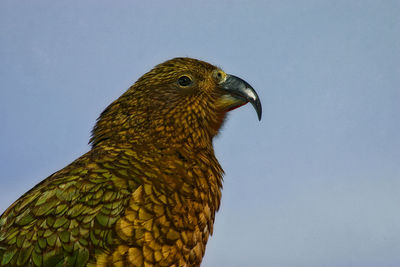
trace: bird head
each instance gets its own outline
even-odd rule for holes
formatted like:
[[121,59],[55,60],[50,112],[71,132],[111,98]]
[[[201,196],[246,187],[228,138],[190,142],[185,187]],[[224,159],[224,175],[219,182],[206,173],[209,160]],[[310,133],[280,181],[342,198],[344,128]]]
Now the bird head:
[[93,131],[92,144],[96,145],[102,141],[115,139],[119,142],[154,142],[154,139],[170,142],[190,142],[199,145],[209,142],[218,132],[228,112],[250,102],[256,110],[259,120],[262,112],[260,100],[254,89],[245,81],[233,75],[226,74],[223,70],[206,62],[190,58],[174,58],[156,66],[152,70],[145,74],[118,99],[111,104],[101,115]]

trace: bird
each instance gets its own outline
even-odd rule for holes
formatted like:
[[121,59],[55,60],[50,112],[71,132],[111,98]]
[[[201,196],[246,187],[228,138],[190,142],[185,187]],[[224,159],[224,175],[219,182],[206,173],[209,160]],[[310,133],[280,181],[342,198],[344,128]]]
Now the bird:
[[92,131],[89,151],[65,167],[40,182],[14,202],[0,217],[0,266],[200,266],[208,238],[212,234],[215,215],[220,206],[223,177],[224,172],[215,156],[213,142],[225,120],[228,112],[248,103],[252,104],[260,121],[262,112],[261,102],[256,92],[249,83],[236,76],[225,73],[221,68],[200,60],[187,57],[177,57],[159,64],[141,77],[124,93],[100,114]]

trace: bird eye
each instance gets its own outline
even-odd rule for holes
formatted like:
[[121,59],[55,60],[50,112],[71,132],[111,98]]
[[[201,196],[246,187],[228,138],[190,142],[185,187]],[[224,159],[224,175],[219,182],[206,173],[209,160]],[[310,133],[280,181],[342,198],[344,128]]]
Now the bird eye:
[[192,80],[187,76],[181,76],[178,80],[178,84],[181,86],[188,86],[192,84]]

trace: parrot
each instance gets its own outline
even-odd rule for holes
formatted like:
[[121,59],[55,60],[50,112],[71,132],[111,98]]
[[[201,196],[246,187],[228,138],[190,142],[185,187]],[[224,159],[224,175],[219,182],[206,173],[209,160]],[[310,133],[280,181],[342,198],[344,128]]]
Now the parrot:
[[177,57],[157,65],[141,77],[125,92],[100,114],[92,131],[89,151],[65,167],[40,182],[14,202],[0,217],[0,266],[150,266],[200,266],[208,239],[212,233],[216,213],[219,209],[224,171],[215,156],[213,142],[225,120],[228,112],[251,102],[260,120],[262,112],[260,98],[250,84],[238,77],[224,72],[221,68],[200,60],[187,57]]

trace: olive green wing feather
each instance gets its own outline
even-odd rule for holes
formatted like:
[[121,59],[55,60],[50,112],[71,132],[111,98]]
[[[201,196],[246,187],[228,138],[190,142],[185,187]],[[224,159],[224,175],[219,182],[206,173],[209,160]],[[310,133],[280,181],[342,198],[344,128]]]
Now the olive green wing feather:
[[49,177],[25,194],[4,212],[0,219],[0,266],[85,266],[89,261],[94,259],[95,254],[104,252],[112,248],[115,231],[113,226],[123,213],[127,204],[129,193],[113,171],[104,167],[99,163],[90,163],[88,157],[83,156],[65,168]]

